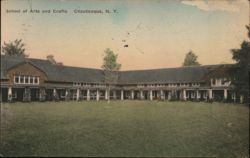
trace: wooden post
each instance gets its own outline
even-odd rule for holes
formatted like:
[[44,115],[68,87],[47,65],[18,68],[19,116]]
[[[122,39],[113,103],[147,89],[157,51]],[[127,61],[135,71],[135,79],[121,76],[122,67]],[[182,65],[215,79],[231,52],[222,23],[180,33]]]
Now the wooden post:
[[227,100],[227,89],[224,89],[224,100]]
[[[53,97],[52,98],[54,102],[56,99],[56,95],[57,95],[56,93],[56,89],[54,87],[53,92]],[[34,79],[33,77],[33,81],[34,83]]]
[[99,90],[97,90],[96,93],[96,100],[99,101]]
[[198,89],[196,92],[196,97],[198,101],[200,98],[200,94]]
[[244,95],[240,95],[240,103],[242,104],[244,101]]
[[124,97],[123,90],[121,90],[121,100],[124,100]]
[[153,93],[151,89],[150,91],[150,99],[152,102],[153,98]]
[[141,89],[140,94],[140,99],[143,100],[143,91]]
[[8,101],[11,102],[12,100],[12,87],[9,87],[8,90]]
[[168,100],[171,100],[171,98],[172,94],[171,96],[172,91],[169,91],[168,94]]
[[108,90],[106,88],[105,93],[105,100],[108,100]]
[[236,93],[234,92],[232,93],[234,102],[236,102]]
[[134,91],[132,89],[131,94],[131,98],[133,101],[134,97]]
[[64,98],[66,102],[68,99],[68,91],[69,90],[65,89],[65,98]]
[[90,99],[90,90],[88,88],[87,93],[87,101],[91,100]]
[[165,96],[164,95],[163,90],[160,91],[160,96],[161,100],[165,100]]
[[187,100],[186,95],[186,91],[187,90],[183,89],[183,100],[186,101]]
[[46,97],[45,96],[45,89],[44,88],[40,88],[39,93],[39,101],[45,101]]
[[208,91],[209,99],[212,99],[213,98],[212,93],[212,89],[209,89]]
[[79,101],[80,93],[80,89],[77,89],[76,100]]

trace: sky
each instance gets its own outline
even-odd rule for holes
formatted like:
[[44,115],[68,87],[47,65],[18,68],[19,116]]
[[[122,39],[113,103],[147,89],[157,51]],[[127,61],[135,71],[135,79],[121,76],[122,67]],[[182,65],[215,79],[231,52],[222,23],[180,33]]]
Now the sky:
[[[242,41],[247,39],[247,30],[244,26],[249,24],[249,2],[246,0],[198,0],[191,1],[187,0],[157,0],[153,1],[147,0],[41,0],[3,0],[1,3],[1,45],[5,42],[13,41],[16,39],[22,39],[25,44],[26,52],[30,58],[35,58],[46,59],[46,55],[53,54],[57,62],[61,62],[65,65],[81,67],[100,68],[103,62],[104,50],[108,47],[118,55],[118,62],[122,65],[121,70],[153,69],[158,68],[180,67],[184,61],[185,55],[191,50],[198,56],[198,60],[202,65],[206,65],[228,63],[234,63],[230,49],[239,48]],[[101,10],[103,13],[82,13],[87,10]],[[31,12],[30,9],[40,11],[39,13]],[[50,13],[43,13],[42,10],[50,10]],[[77,12],[81,9],[81,13]]]

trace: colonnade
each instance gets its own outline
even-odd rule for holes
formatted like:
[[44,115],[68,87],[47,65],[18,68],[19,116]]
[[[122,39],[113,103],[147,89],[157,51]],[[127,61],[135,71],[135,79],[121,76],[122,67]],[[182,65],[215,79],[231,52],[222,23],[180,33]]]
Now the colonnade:
[[[105,89],[68,89],[64,88],[63,92],[65,91],[64,99],[66,100],[72,99],[78,101],[82,99],[83,98],[88,101],[92,99],[93,100],[99,101],[100,99],[109,100],[107,99],[118,100],[123,100],[128,99],[133,100],[137,99],[138,100],[169,100],[174,99],[179,100],[183,100],[185,101],[189,99],[199,99],[210,100],[214,99],[214,90],[212,89],[177,89],[179,90],[171,89],[156,89],[158,90],[152,89],[135,89],[131,90],[121,89],[111,90]],[[30,101],[31,92],[30,92],[29,88],[24,88],[23,97],[23,101]],[[50,95],[45,93],[46,88],[39,88],[39,100],[42,101],[46,99],[45,95]],[[8,87],[8,101],[12,101],[13,97],[13,91],[12,87]],[[228,89],[220,89],[221,92],[223,92],[223,96],[222,96],[224,100],[228,99]],[[53,88],[53,92],[52,94],[54,99],[58,98],[58,90],[57,88]],[[235,101],[236,99],[236,95],[233,91],[231,94],[231,99]],[[72,91],[73,90],[73,94],[71,93],[70,95],[70,90]],[[84,95],[80,92],[85,91]],[[110,95],[111,93],[112,91],[112,96]]]

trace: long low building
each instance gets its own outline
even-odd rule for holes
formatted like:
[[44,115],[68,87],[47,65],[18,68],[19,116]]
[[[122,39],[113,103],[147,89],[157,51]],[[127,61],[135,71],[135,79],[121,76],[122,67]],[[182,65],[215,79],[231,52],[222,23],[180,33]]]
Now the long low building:
[[64,100],[87,100],[116,99],[122,100],[126,99],[135,100],[190,100],[219,100],[236,101],[237,96],[233,90],[233,86],[231,83],[231,75],[235,72],[236,68],[233,64],[228,64],[212,65],[157,69],[145,70],[138,70],[113,72],[113,76],[112,84],[107,84],[107,75],[103,70],[99,69],[73,67],[56,64],[54,64],[47,60],[35,59],[29,58],[13,57],[1,55],[1,101],[5,102],[24,101],[41,101]]

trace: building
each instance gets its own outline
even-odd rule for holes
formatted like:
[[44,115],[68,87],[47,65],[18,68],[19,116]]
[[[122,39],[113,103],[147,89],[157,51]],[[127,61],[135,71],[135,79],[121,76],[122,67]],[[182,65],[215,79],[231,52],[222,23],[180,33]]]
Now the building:
[[91,100],[118,99],[123,100],[127,99],[134,100],[206,100],[219,100],[236,101],[236,96],[231,83],[230,76],[235,70],[235,66],[230,64],[200,66],[169,68],[146,70],[122,71],[116,72],[116,81],[108,88],[105,83],[104,71],[100,69],[83,68],[66,66],[53,64],[47,60],[36,59],[28,58],[12,57],[1,55],[1,101],[5,102],[22,101],[41,101],[64,100]]

